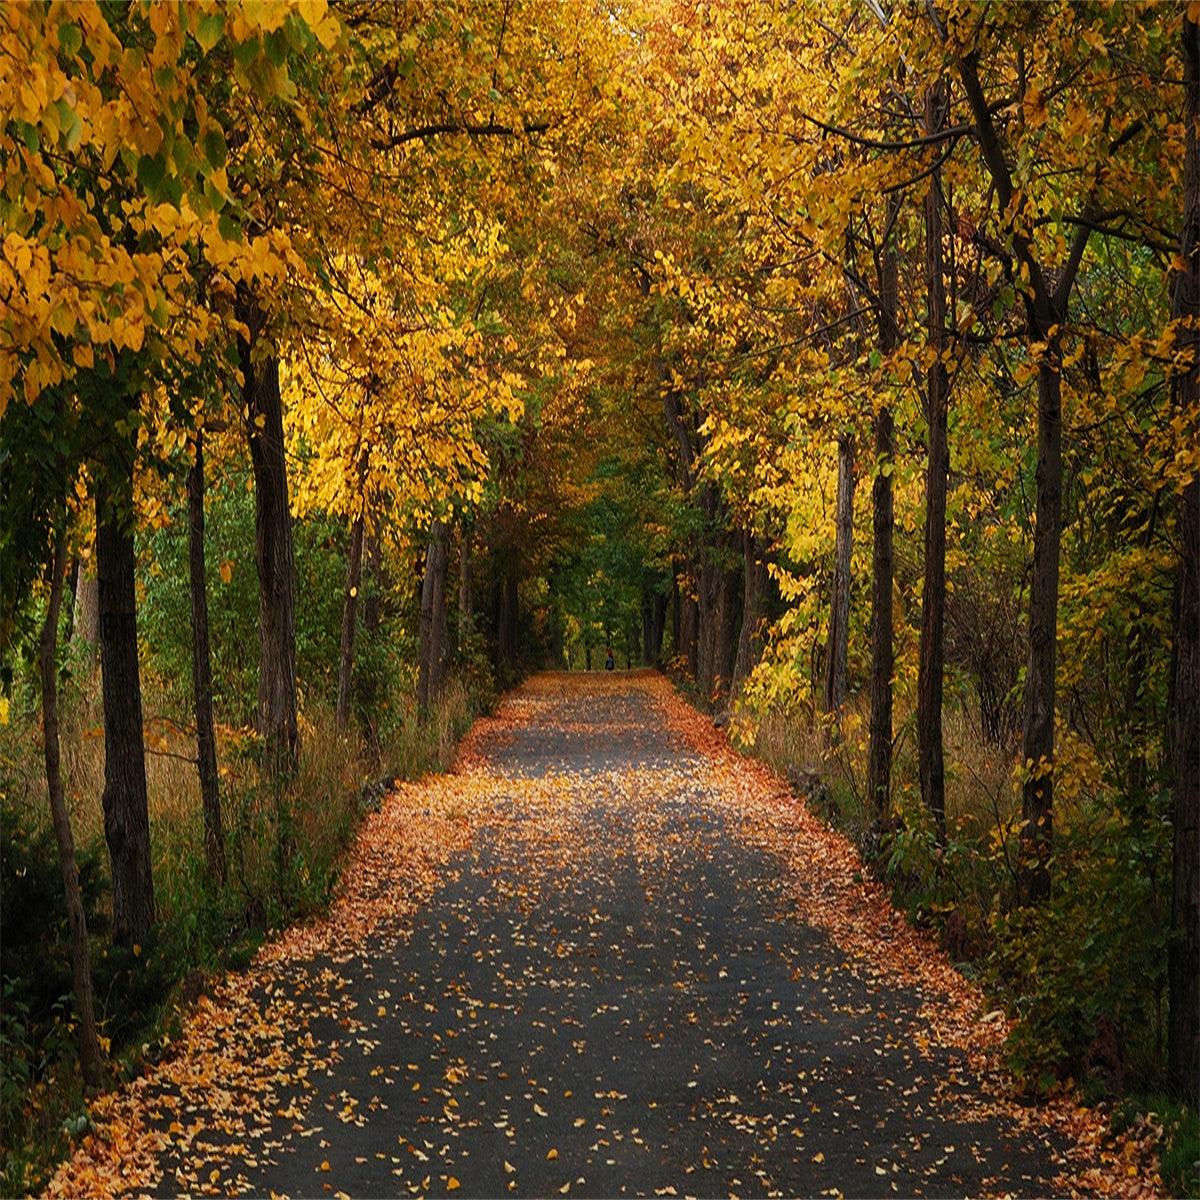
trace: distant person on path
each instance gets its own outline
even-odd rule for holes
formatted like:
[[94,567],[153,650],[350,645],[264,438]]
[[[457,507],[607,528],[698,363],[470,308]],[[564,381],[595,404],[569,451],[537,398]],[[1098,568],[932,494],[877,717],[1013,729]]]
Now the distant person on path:
[[615,661],[612,649],[610,646],[607,651],[607,655],[605,663],[605,671],[615,671]]

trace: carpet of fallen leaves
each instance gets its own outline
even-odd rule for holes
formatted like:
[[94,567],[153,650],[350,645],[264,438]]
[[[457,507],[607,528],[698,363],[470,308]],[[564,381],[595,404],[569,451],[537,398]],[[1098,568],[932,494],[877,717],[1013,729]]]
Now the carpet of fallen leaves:
[[[668,725],[711,763],[713,795],[719,798],[745,838],[773,852],[789,865],[792,890],[805,920],[826,931],[853,962],[856,971],[881,982],[915,987],[926,999],[920,1012],[934,1035],[920,1048],[927,1053],[933,1043],[962,1050],[982,1087],[974,1097],[952,1097],[960,1113],[969,1102],[975,1119],[1003,1116],[1016,1127],[1036,1132],[1060,1131],[1068,1145],[1055,1186],[1063,1195],[1152,1196],[1159,1194],[1155,1130],[1142,1126],[1114,1139],[1104,1112],[1083,1105],[1069,1087],[1039,1105],[1029,1105],[1001,1064],[1000,1053],[1011,1027],[1003,1011],[990,1009],[980,988],[960,974],[930,934],[914,928],[892,905],[884,887],[866,874],[856,848],[793,796],[786,783],[765,764],[747,758],[731,748],[725,732],[683,700],[665,680],[654,685]],[[954,1092],[952,1080],[940,1083],[943,1091]]]
[[[436,890],[480,866],[477,847],[487,841],[488,905],[509,923],[512,945],[477,945],[473,957],[497,958],[501,998],[525,995],[521,981],[503,978],[509,950],[550,956],[544,973],[565,998],[576,987],[580,945],[532,945],[522,918],[560,895],[564,880],[584,894],[595,863],[580,853],[581,839],[597,836],[596,794],[607,798],[600,822],[624,821],[647,905],[679,906],[681,897],[669,895],[681,856],[694,855],[700,843],[679,832],[680,803],[709,817],[772,864],[792,916],[825,934],[845,960],[838,966],[876,992],[902,988],[919,998],[917,1053],[928,1063],[928,1086],[962,1120],[1001,1125],[1055,1146],[1056,1192],[1085,1195],[1154,1195],[1159,1187],[1149,1130],[1110,1139],[1103,1115],[1081,1106],[1067,1090],[1037,1107],[1023,1103],[999,1062],[1008,1026],[927,935],[910,927],[864,870],[852,845],[807,810],[769,769],[736,753],[713,723],[681,700],[661,675],[536,676],[470,731],[451,774],[400,786],[364,821],[346,868],[342,889],[326,918],[288,930],[260,952],[249,971],[225,978],[196,1004],[171,1052],[134,1082],[94,1101],[90,1129],[50,1185],[54,1196],[133,1194],[247,1194],[263,1188],[261,1171],[319,1129],[311,1114],[322,1105],[347,1126],[366,1128],[389,1103],[322,1092],[344,1055],[370,1055],[384,1022],[418,1045],[420,1022],[461,1001],[459,984],[422,994],[418,969],[400,1013],[386,988],[368,1012],[347,977],[371,972],[404,939]],[[435,1143],[404,1136],[402,1105],[394,1102],[384,1140],[405,1149],[407,1157],[390,1156],[389,1192],[467,1191],[448,1158],[440,1175],[425,1173]],[[750,1137],[778,1141],[779,1123],[729,1096],[704,1099],[704,1114]],[[603,713],[605,749],[585,776],[559,748],[597,733],[588,701],[617,698]],[[461,1060],[445,1067],[438,1094],[448,1098],[440,1119],[457,1138],[463,1118],[452,1090],[490,1065]],[[322,1195],[341,1185],[322,1137],[311,1149]],[[941,1067],[949,1048],[969,1065],[970,1083]],[[502,1155],[503,1169],[493,1190],[517,1191],[517,1169]],[[518,1123],[506,1114],[493,1125],[513,1145]],[[371,1078],[402,1074],[403,1062],[373,1066]],[[474,947],[476,912],[463,912],[464,939]],[[609,1130],[589,1148],[596,1156],[623,1134]],[[480,1009],[468,998],[468,1030],[482,1029]],[[546,1118],[534,1080],[531,1121]],[[537,1158],[557,1167],[562,1141]],[[824,1149],[804,1154],[810,1170],[824,1162]],[[536,772],[523,767],[517,749],[540,760]],[[450,903],[449,914],[478,904],[469,897]],[[567,1173],[562,1195],[585,1179]],[[645,1035],[656,1050],[669,1030]],[[633,691],[639,703],[623,707],[618,698]],[[579,1054],[591,1032],[579,1029]],[[636,1122],[628,1138],[644,1143]],[[655,1194],[676,1194],[667,1182]],[[773,1191],[760,1167],[762,1189]]]
[[468,755],[460,770],[398,786],[361,825],[338,896],[325,918],[292,927],[262,949],[247,972],[228,975],[196,1003],[169,1055],[128,1086],[101,1096],[90,1107],[92,1129],[50,1183],[50,1196],[78,1197],[145,1193],[159,1188],[168,1151],[185,1161],[174,1177],[179,1193],[224,1194],[249,1191],[249,1182],[228,1169],[243,1160],[251,1167],[277,1147],[273,1117],[299,1117],[313,1098],[312,1077],[326,1065],[330,1053],[307,1033],[313,1018],[342,1012],[344,987],[336,970],[290,970],[320,955],[338,963],[358,953],[373,930],[405,920],[429,896],[438,882],[440,866],[455,852],[468,846],[482,819],[494,818],[494,783]]

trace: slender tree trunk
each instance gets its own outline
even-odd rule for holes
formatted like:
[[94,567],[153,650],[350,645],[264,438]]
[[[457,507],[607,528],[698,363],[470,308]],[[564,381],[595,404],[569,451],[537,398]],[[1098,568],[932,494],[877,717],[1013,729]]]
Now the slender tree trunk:
[[361,510],[352,522],[344,595],[340,642],[336,724],[337,730],[342,731],[346,728],[349,717],[358,597],[360,588],[365,519]]
[[1061,536],[1062,456],[1061,400],[1058,347],[1051,338],[1047,350],[1054,360],[1043,364],[1038,373],[1038,455],[1036,475],[1036,519],[1030,599],[1029,644],[1022,754],[1029,773],[1023,787],[1023,825],[1018,885],[1023,902],[1037,903],[1050,895],[1049,861],[1052,842],[1054,727],[1056,680],[1056,635]]
[[[917,716],[919,779],[923,800],[934,817],[940,839],[945,837],[945,799],[942,718],[944,667],[945,557],[946,543],[946,500],[949,456],[947,424],[948,376],[943,358],[946,348],[946,304],[942,246],[943,228],[940,172],[933,172],[925,199],[925,264],[928,344],[937,356],[927,373],[926,415],[928,432],[923,596],[919,659]],[[929,90],[926,99],[926,131],[932,135],[940,129],[944,121],[945,87],[941,82]]]
[[682,596],[677,569],[672,574],[672,595],[671,600],[672,622],[672,650],[675,657],[682,653]]
[[472,549],[472,530],[464,524],[461,537],[458,589],[458,646],[461,653],[465,644],[465,639],[473,627]]
[[837,713],[845,702],[847,691],[847,677],[849,602],[853,526],[854,472],[854,441],[852,433],[844,432],[838,436],[838,469],[836,511],[836,545],[824,699],[826,712]]
[[[877,464],[873,485],[872,652],[867,790],[873,819],[878,829],[890,814],[890,779],[892,752],[892,677],[894,669],[893,612],[894,557],[893,552],[894,510],[892,471],[894,456],[894,420],[890,404],[880,404],[874,419],[874,447]],[[889,213],[889,230],[880,260],[878,339],[881,353],[888,356],[897,342],[898,268],[894,227],[898,216],[899,197],[893,200]]]
[[249,446],[255,482],[256,510],[256,564],[260,588],[260,660],[258,706],[258,727],[264,743],[266,765],[282,778],[294,772],[299,753],[296,686],[293,546],[277,357],[272,354],[256,363],[253,352],[261,319],[252,303],[244,303],[241,315],[251,329],[250,339],[239,343]]
[[76,1014],[76,1036],[82,1077],[89,1087],[99,1086],[101,1079],[101,1060],[94,1009],[88,933],[71,826],[62,786],[57,701],[57,661],[58,625],[63,590],[64,538],[61,532],[56,537],[51,573],[50,599],[41,635],[40,656],[44,741],[44,758],[48,794],[64,889],[70,939]]
[[136,620],[134,543],[131,529],[132,489],[131,466],[125,466],[123,478],[111,480],[120,490],[111,495],[108,477],[98,482],[96,500],[96,549],[98,566],[102,684],[105,733],[105,785],[102,800],[106,839],[111,858],[113,902],[113,938],[118,945],[144,944],[155,921]]
[[445,522],[439,520],[432,523],[427,549],[421,596],[418,695],[418,704],[422,711],[430,711],[439,698],[444,680],[446,628],[445,601],[445,589],[448,549],[448,528]]
[[[1200,1085],[1200,478],[1194,474],[1181,496],[1179,523],[1178,599],[1175,634],[1173,770],[1173,870],[1171,936],[1168,964],[1168,1081],[1173,1091],[1196,1107]],[[1185,16],[1183,22],[1186,144],[1184,178],[1184,215],[1181,250],[1184,266],[1175,279],[1174,316],[1178,319],[1200,315],[1200,148],[1197,125],[1200,120],[1200,28]],[[1186,415],[1193,440],[1199,436],[1195,415],[1200,405],[1200,331],[1194,326],[1179,336],[1191,353],[1189,368],[1174,381],[1177,407]]]
[[222,885],[227,877],[216,753],[205,556],[205,486],[203,432],[198,430],[195,439],[195,456],[188,477],[190,595],[191,599],[193,689],[197,742],[197,763],[202,802],[207,864],[211,877]]

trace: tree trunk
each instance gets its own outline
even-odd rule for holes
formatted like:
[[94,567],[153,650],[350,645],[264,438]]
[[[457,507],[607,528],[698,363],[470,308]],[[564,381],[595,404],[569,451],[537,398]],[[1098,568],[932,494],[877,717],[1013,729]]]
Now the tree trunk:
[[[927,372],[926,414],[928,433],[923,596],[919,659],[917,713],[918,769],[922,797],[935,822],[940,840],[945,838],[945,802],[942,715],[944,671],[944,645],[946,510],[948,467],[947,405],[949,379],[943,358],[946,348],[946,305],[942,247],[943,228],[940,172],[934,170],[925,199],[925,264],[928,344],[938,356]],[[941,82],[929,90],[926,99],[926,132],[934,135],[941,127],[944,119],[945,87]]]
[[336,724],[338,731],[342,731],[346,728],[349,716],[351,693],[354,641],[356,625],[358,597],[361,579],[361,569],[365,521],[361,510],[352,522],[344,595],[340,642]]
[[445,522],[438,520],[431,525],[422,584],[419,637],[420,641],[419,656],[418,703],[421,710],[426,712],[432,709],[439,697],[444,683],[446,628],[445,588],[448,553],[448,528]]
[[1022,754],[1028,773],[1023,788],[1022,814],[1023,820],[1018,885],[1023,902],[1037,903],[1050,895],[1049,861],[1052,841],[1054,729],[1056,674],[1056,635],[1061,533],[1062,460],[1061,396],[1057,339],[1048,339],[1046,355],[1053,355],[1052,361],[1043,364],[1038,373],[1038,454],[1036,476],[1036,520],[1030,596],[1029,643]]
[[464,649],[465,639],[473,627],[472,549],[472,531],[464,525],[461,537],[458,589],[458,647],[460,652]]
[[248,438],[255,483],[256,509],[256,564],[259,581],[259,629],[260,649],[258,728],[263,740],[267,767],[279,776],[288,776],[295,770],[299,752],[296,687],[293,547],[277,357],[271,354],[256,365],[252,352],[262,320],[252,304],[242,304],[242,318],[250,327],[250,339],[239,342]]
[[838,468],[836,510],[836,544],[824,700],[826,712],[835,713],[844,705],[847,691],[847,675],[849,600],[853,525],[854,471],[854,442],[852,433],[844,432],[838,436]]
[[758,663],[762,649],[762,630],[768,571],[758,541],[750,530],[744,529],[741,534],[743,557],[743,607],[733,674],[733,690],[737,690]]
[[219,790],[213,709],[213,692],[207,596],[204,534],[205,524],[205,490],[203,432],[198,430],[195,439],[195,457],[188,475],[189,538],[188,542],[192,628],[192,657],[194,708],[197,740],[197,763],[202,802],[206,855],[209,872],[214,880],[223,884],[227,876]]
[[661,663],[668,598],[664,593],[655,593],[652,599],[653,609],[651,641],[651,652],[650,665],[656,665]]
[[364,537],[364,554],[369,582],[363,604],[363,628],[373,633],[380,628],[382,621],[382,605],[381,600],[384,587],[384,578],[380,534],[378,527]]
[[[894,420],[890,404],[881,404],[874,418],[874,449],[877,462],[872,491],[873,516],[872,587],[872,647],[867,791],[873,820],[878,829],[890,814],[890,774],[891,770],[894,651],[893,608],[894,558],[893,552],[894,510],[892,471],[894,459]],[[894,197],[889,210],[889,228],[880,261],[878,339],[882,355],[890,354],[897,342],[898,268],[894,228],[899,212],[899,197]]]
[[682,644],[680,648],[687,664],[688,671],[694,681],[698,679],[699,667],[699,603],[692,591],[693,587],[699,590],[698,572],[685,577],[685,585],[681,592],[682,604],[681,627]]
[[72,646],[84,648],[93,658],[98,648],[99,636],[99,594],[98,579],[93,562],[91,567],[81,558],[77,573],[71,639]]
[[145,943],[155,921],[136,620],[134,543],[131,529],[132,487],[131,466],[125,466],[123,477],[110,480],[120,490],[113,496],[108,478],[101,477],[96,494],[96,544],[99,590],[99,623],[105,739],[105,785],[102,798],[106,839],[111,859],[114,942],[125,945]]
[[719,705],[728,697],[736,656],[738,635],[737,630],[739,575],[737,570],[727,570],[717,566],[715,570],[715,597],[711,652],[711,666],[712,674],[711,693],[715,704]]
[[48,794],[59,857],[68,920],[77,1024],[76,1035],[82,1076],[89,1087],[98,1087],[101,1081],[101,1060],[94,1009],[88,933],[71,826],[62,786],[57,701],[57,662],[58,624],[63,590],[64,538],[61,532],[56,537],[52,564],[50,599],[41,635],[40,656],[44,741],[44,758]]
[[672,651],[674,656],[679,656],[682,652],[682,594],[677,570],[673,570],[671,603],[672,617]]
[[[1175,1093],[1196,1107],[1200,1082],[1200,477],[1193,475],[1181,497],[1179,527],[1178,599],[1175,634],[1173,770],[1173,870],[1171,935],[1168,963],[1169,1010],[1168,1023],[1168,1082]],[[1185,16],[1183,23],[1186,145],[1184,175],[1184,214],[1181,249],[1184,266],[1175,279],[1174,316],[1179,319],[1200,315],[1200,148],[1196,126],[1200,118],[1200,28]],[[1194,326],[1178,336],[1191,352],[1189,368],[1174,380],[1177,407],[1185,414],[1193,441],[1200,435],[1194,420],[1200,400],[1200,331]]]

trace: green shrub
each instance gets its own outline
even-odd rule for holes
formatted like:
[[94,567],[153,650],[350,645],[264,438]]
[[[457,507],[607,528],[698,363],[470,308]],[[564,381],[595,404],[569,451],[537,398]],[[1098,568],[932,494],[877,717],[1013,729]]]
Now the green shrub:
[[1068,1073],[1082,1076],[1091,1088],[1112,1093],[1153,1079],[1160,1068],[1167,939],[1164,882],[1168,877],[1170,827],[1163,819],[1141,828],[1112,813],[1093,829],[1083,822],[1058,830],[1052,899],[1039,907],[1015,908],[997,921],[987,980],[1018,1018],[1009,1050],[1014,1068],[1042,1085]]

